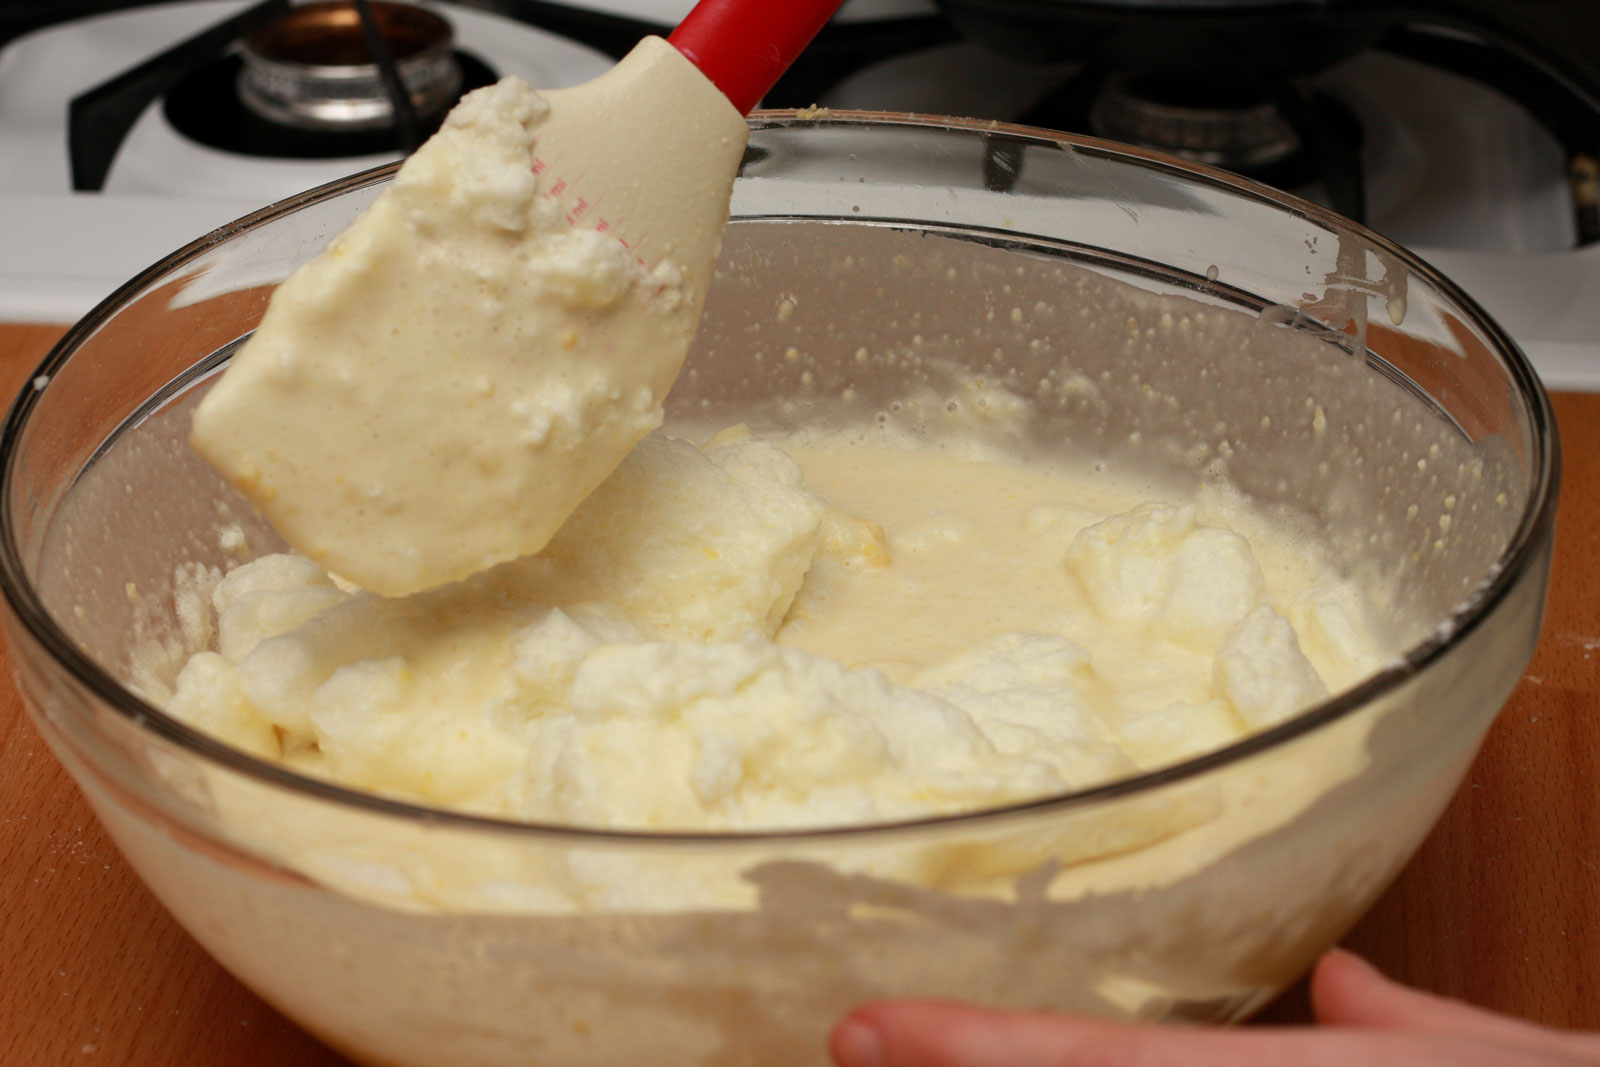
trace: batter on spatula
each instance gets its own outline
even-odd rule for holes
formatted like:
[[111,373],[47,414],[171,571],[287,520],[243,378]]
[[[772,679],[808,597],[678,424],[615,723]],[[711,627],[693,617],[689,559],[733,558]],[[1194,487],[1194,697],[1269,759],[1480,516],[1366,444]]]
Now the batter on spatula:
[[[676,237],[652,230],[652,244],[625,241],[626,224],[601,226],[607,204],[575,226],[574,206],[548,178],[546,131],[569,100],[540,94],[514,77],[468,95],[364,214],[278,289],[261,324],[196,411],[191,441],[255,503],[290,543],[322,566],[372,591],[395,596],[449,582],[543,547],[570,512],[662,418],[661,403],[685,356],[704,298],[712,259],[695,253],[695,241],[714,252],[746,127],[734,107],[670,46],[655,39],[606,77],[629,76],[628,63],[647,64],[669,111],[672,92],[717,96],[721,128],[696,135],[718,159],[705,171],[729,175],[708,196],[684,192],[686,223],[711,232]],[[668,172],[635,182],[659,196],[675,177]]]

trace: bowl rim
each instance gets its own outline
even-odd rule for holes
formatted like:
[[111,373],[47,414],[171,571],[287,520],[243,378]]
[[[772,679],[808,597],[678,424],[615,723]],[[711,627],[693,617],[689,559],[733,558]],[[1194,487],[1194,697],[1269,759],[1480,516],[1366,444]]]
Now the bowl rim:
[[[1315,203],[1213,167],[1102,139],[990,120],[896,112],[807,109],[755,111],[749,116],[753,130],[842,127],[909,128],[925,132],[998,136],[1174,174],[1359,237],[1395,259],[1446,297],[1492,344],[1528,409],[1533,480],[1519,523],[1493,569],[1429,634],[1361,682],[1270,728],[1169,766],[1084,788],[968,811],[855,824],[723,830],[657,830],[540,822],[467,812],[387,797],[298,772],[231,747],[137,696],[81,651],[49,614],[26,574],[11,502],[21,441],[34,408],[55,372],[132,297],[218,244],[273,219],[389,179],[401,164],[385,164],[280,200],[224,225],[173,252],[120,286],[65,332],[24,384],[0,427],[0,591],[21,629],[79,684],[133,725],[222,769],[270,787],[368,815],[513,838],[550,838],[614,844],[732,846],[763,842],[855,841],[961,825],[983,824],[1084,809],[1154,792],[1275,749],[1341,720],[1419,675],[1478,628],[1528,572],[1552,538],[1560,467],[1560,444],[1546,389],[1518,346],[1471,297],[1415,253]],[[867,224],[899,221],[856,216],[843,221]]]

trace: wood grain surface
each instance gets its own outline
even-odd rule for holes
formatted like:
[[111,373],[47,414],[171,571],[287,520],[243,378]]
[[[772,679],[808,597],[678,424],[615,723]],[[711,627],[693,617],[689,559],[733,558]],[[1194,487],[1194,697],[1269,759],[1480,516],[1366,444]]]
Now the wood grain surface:
[[[1600,562],[1600,395],[1558,395],[1555,400],[1566,459],[1553,576],[1544,634],[1536,656],[1445,817],[1410,866],[1345,942],[1409,983],[1547,1023],[1600,1029]],[[76,1064],[121,1067],[203,1064],[209,1067],[326,1067],[347,1062],[306,1036],[225,973],[172,921],[127,868],[21,710],[6,663],[0,667],[0,1064],[26,1067]],[[11,396],[61,331],[58,327],[0,326],[0,393]],[[1263,1015],[1270,1022],[1304,1018],[1304,992],[1292,991]]]

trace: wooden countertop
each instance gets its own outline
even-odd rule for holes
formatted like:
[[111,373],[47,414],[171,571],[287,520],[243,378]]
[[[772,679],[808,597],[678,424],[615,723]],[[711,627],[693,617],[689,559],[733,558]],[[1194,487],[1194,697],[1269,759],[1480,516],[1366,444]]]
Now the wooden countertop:
[[[1600,1029],[1600,558],[1600,395],[1556,395],[1565,462],[1549,609],[1539,650],[1451,807],[1410,867],[1344,942],[1410,983],[1547,1023]],[[205,1064],[209,1067],[326,1067],[346,1062],[296,1029],[218,967],[168,916],[124,864],[75,788],[24,716],[6,664],[0,691],[0,1064],[91,1064],[109,1067]],[[61,331],[59,327],[0,326],[0,394],[10,397]],[[1264,1015],[1274,1021],[1305,1018],[1303,993],[1292,991]]]

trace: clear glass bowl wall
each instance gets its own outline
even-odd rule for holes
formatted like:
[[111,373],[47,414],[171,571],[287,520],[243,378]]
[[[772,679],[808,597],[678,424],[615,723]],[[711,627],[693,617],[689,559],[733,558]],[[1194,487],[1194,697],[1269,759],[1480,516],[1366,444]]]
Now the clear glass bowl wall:
[[[1396,658],[1379,676],[1261,736],[1163,772],[1010,809],[894,826],[769,835],[624,834],[493,822],[356,794],[251,760],[168,718],[125,686],[130,634],[168,634],[173,670],[197,639],[174,619],[173,572],[184,563],[228,564],[217,526],[240,520],[258,550],[278,544],[185,444],[188,408],[233,345],[256,325],[270,290],[374,198],[390,173],[367,173],[265,210],[184,249],[133,281],[76,326],[20,399],[5,427],[3,505],[7,641],[28,709],[134,867],[183,925],[230,970],[283,1011],[356,1059],[373,1063],[820,1063],[826,1027],[854,1002],[888,994],[936,995],[1143,1019],[1234,1020],[1261,1006],[1343,933],[1394,876],[1437,818],[1533,650],[1548,572],[1558,453],[1548,404],[1525,360],[1474,304],[1410,254],[1317,208],[1211,171],[1096,142],[978,123],[853,115],[812,121],[758,118],[701,336],[671,403],[677,417],[779,424],[855,413],[901,418],[906,397],[954,395],[977,376],[1028,401],[1030,416],[1007,440],[1021,454],[1092,453],[1111,467],[1179,488],[1223,476],[1263,508],[1321,529],[1389,626]],[[558,890],[578,871],[606,871],[612,890],[577,899]]]

